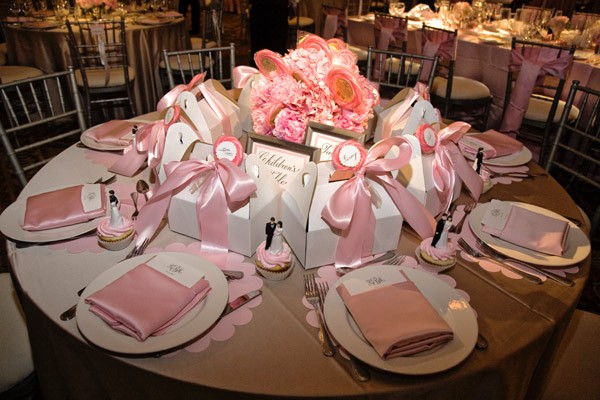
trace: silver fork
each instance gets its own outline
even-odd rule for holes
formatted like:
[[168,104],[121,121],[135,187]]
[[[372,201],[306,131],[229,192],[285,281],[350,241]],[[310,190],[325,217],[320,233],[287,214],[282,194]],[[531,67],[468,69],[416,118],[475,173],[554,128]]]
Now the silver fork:
[[469,214],[474,210],[478,203],[477,202],[473,202],[473,203],[467,205],[464,209],[464,215],[460,222],[456,225],[454,225],[450,228],[449,232],[452,232],[459,233],[462,231],[462,227]]
[[519,263],[532,270],[537,272],[558,283],[567,286],[573,286],[575,282],[568,278],[564,278],[532,265],[522,261],[505,255],[500,253],[496,250],[480,239],[476,237],[476,241],[479,248],[489,255],[492,258],[502,262],[509,261],[513,261]]
[[[478,258],[483,258],[490,259],[496,261],[500,261],[490,256],[485,254],[478,251],[467,243],[463,238],[459,238],[458,243],[460,247],[473,257]],[[540,284],[543,282],[539,277],[528,274],[506,263],[502,262],[502,265],[529,281],[536,284]]]
[[338,275],[342,276],[350,272],[364,267],[370,265],[380,262],[384,261],[384,264],[398,265],[400,264],[393,264],[397,258],[401,258],[401,260],[404,260],[405,256],[401,255],[396,251],[388,252],[382,256],[376,258],[362,263],[356,267],[351,268],[349,267],[342,267],[337,269],[336,272]]
[[324,356],[333,356],[335,353],[335,347],[326,331],[324,319],[321,308],[318,288],[316,284],[314,273],[310,273],[304,276],[304,282],[305,296],[307,300],[313,307],[317,315],[319,323],[319,338]]
[[[346,351],[348,355],[350,360],[351,370],[354,378],[359,381],[364,382],[370,380],[370,372],[367,366],[360,360],[353,356],[353,355]],[[326,296],[329,289],[329,286],[327,282],[323,283],[319,283],[318,286],[321,310],[323,313],[323,307]],[[327,328],[327,324],[325,322],[325,329],[326,333],[332,337],[330,333]],[[334,343],[333,338],[331,343]]]

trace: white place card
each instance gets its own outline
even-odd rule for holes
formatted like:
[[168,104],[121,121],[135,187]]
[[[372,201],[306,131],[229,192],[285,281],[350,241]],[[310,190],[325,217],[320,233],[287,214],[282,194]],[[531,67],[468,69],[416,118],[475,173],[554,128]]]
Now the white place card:
[[375,270],[373,275],[365,279],[351,278],[344,281],[344,284],[350,295],[355,295],[363,293],[382,287],[407,281],[406,276],[399,270],[391,272],[387,270],[386,271],[385,277],[377,274]]
[[146,262],[147,265],[159,272],[173,279],[179,283],[189,288],[196,284],[200,280],[205,277],[204,276],[203,272],[197,269],[185,264],[170,256],[163,254],[159,254]]
[[81,200],[84,212],[89,212],[100,209],[102,206],[102,193],[101,189],[100,184],[84,184],[81,193]]
[[482,219],[481,223],[487,227],[493,228],[501,231],[504,227],[508,218],[512,206],[510,203],[498,200],[492,200],[489,205]]

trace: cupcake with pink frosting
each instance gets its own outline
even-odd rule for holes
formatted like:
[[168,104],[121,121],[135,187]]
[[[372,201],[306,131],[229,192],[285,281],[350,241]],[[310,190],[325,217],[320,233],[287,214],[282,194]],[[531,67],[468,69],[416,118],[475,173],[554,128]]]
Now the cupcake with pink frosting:
[[289,276],[293,268],[291,250],[287,243],[284,242],[282,233],[283,231],[283,223],[280,221],[276,223],[272,217],[270,222],[266,224],[266,231],[267,239],[260,244],[257,249],[255,263],[257,268],[257,272],[264,277],[271,280],[283,280]]
[[130,244],[134,237],[134,230],[133,221],[129,218],[121,215],[118,206],[118,200],[114,194],[114,191],[110,190],[110,196],[111,212],[109,217],[101,219],[97,229],[98,240],[101,245],[108,250],[115,251],[121,250],[125,248]]
[[417,249],[416,254],[419,261],[438,270],[438,271],[447,269],[453,266],[457,262],[455,257],[456,249],[455,245],[448,238],[448,232],[452,224],[452,220],[451,216],[443,216],[438,222],[434,236],[423,240]]

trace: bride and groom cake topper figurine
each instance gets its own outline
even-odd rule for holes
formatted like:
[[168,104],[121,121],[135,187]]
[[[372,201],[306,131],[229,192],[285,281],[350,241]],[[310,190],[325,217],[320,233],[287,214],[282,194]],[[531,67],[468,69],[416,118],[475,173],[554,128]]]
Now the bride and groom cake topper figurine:
[[266,237],[265,245],[265,249],[274,254],[278,254],[283,248],[283,238],[282,234],[283,230],[283,225],[282,221],[275,222],[275,218],[271,217],[269,221],[266,225],[265,231]]

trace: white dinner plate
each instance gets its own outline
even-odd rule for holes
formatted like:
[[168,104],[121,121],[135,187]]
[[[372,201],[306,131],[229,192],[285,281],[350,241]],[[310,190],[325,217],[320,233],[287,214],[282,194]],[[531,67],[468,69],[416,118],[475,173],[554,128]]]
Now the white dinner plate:
[[555,256],[542,253],[519,246],[500,239],[482,231],[482,226],[481,221],[490,203],[479,204],[471,213],[469,217],[469,225],[474,234],[490,246],[499,252],[507,256],[529,263],[546,267],[563,267],[578,263],[586,258],[592,249],[589,240],[583,231],[572,222],[561,216],[549,210],[533,205],[517,202],[510,202],[510,203],[538,213],[569,222],[570,226],[566,242],[564,255],[560,256]]
[[[532,157],[532,153],[527,147],[523,146],[523,148],[519,152],[509,155],[488,159],[484,159],[483,164],[487,165],[496,166],[506,166],[506,167],[523,165],[531,161]],[[461,151],[464,157],[470,160],[474,160],[476,155],[463,151],[461,148]],[[473,134],[469,136],[476,136],[479,134]]]
[[[27,197],[22,197],[7,207],[0,216],[0,230],[5,236],[18,241],[36,243],[50,242],[68,239],[75,237],[94,230],[97,228],[99,217],[85,222],[68,226],[38,231],[28,231],[22,228],[25,214]],[[32,194],[33,195],[69,187],[74,185],[63,185],[44,189]],[[108,216],[110,211],[108,206],[106,216]]]
[[[107,270],[94,279],[86,288],[80,297],[76,311],[77,324],[80,331],[85,338],[92,343],[102,348],[116,353],[136,355],[157,353],[177,347],[190,341],[199,336],[214,324],[223,312],[228,300],[228,290],[226,278],[219,268],[204,258],[187,253],[166,252],[144,255],[125,260]],[[89,305],[85,303],[85,299],[95,292],[103,288],[133,268],[155,256],[157,254],[165,254],[178,260],[183,264],[196,268],[201,271],[210,284],[211,288],[205,299],[200,302],[175,324],[168,329],[163,335],[149,337],[144,341],[140,341],[130,336],[115,330],[97,316],[89,311]]]
[[[467,301],[454,289],[433,275],[423,271],[395,266],[377,265],[359,269],[346,274],[333,284],[332,289],[328,292],[324,305],[324,312],[327,325],[332,334],[342,347],[359,359],[372,366],[389,372],[412,375],[421,375],[434,373],[446,370],[460,363],[473,351],[478,333],[478,327],[474,312]],[[383,359],[365,339],[345,306],[336,289],[342,283],[349,279],[356,278],[365,280],[375,276],[384,280],[398,271],[402,270],[414,283],[444,320],[448,323],[454,333],[454,338],[449,342],[434,349],[410,356],[393,358],[388,360]]]
[[[89,128],[83,132],[80,136],[80,140],[86,147],[97,150],[104,151],[121,151],[123,150],[128,146],[124,145],[120,145],[103,143],[99,143],[91,138],[89,135],[89,131],[93,128]],[[131,132],[122,137],[130,142],[131,142],[132,138]],[[97,129],[96,125],[93,129]]]

